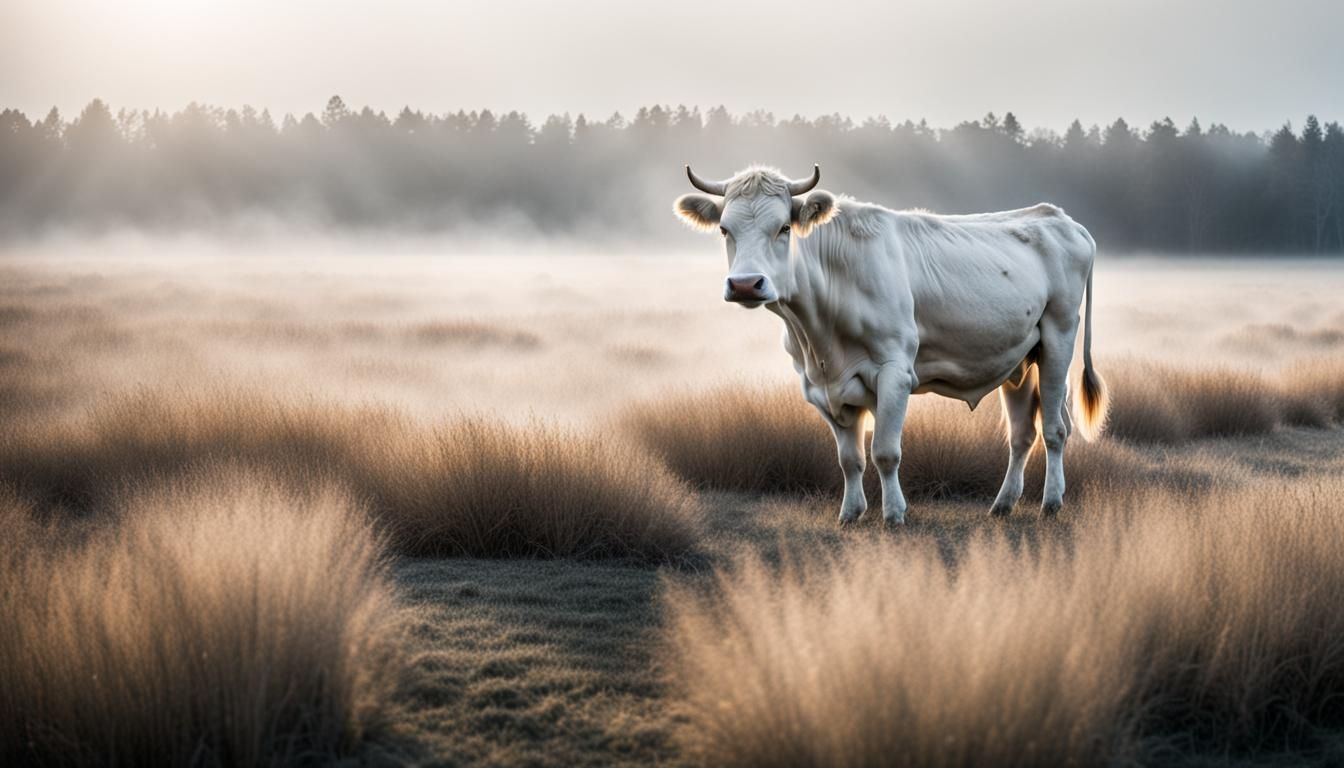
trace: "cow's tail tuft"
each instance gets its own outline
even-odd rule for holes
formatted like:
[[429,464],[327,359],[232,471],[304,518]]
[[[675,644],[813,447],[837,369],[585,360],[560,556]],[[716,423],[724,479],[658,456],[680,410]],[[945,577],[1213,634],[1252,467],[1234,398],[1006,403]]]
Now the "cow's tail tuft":
[[1109,408],[1109,394],[1104,381],[1095,371],[1091,354],[1093,286],[1092,277],[1092,269],[1090,266],[1086,290],[1083,351],[1083,370],[1080,379],[1078,396],[1074,401],[1079,405],[1075,420],[1079,426],[1081,435],[1088,441],[1095,440],[1101,433],[1105,425]]

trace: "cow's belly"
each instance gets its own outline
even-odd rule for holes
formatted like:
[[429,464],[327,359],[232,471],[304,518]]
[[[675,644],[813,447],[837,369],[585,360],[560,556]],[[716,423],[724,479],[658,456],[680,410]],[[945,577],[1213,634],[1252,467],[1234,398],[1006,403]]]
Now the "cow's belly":
[[1034,326],[1010,342],[1006,338],[1002,346],[991,352],[974,356],[956,355],[939,355],[932,351],[921,350],[915,358],[915,376],[919,384],[915,387],[915,394],[933,393],[964,401],[973,409],[987,395],[1007,381],[1019,381],[1024,369],[1023,363],[1034,360],[1036,348],[1040,342],[1040,328]]
[[919,345],[915,360],[916,392],[932,392],[965,401],[973,407],[985,396],[1006,381],[1019,375],[1023,360],[1032,355],[1040,341],[1040,323],[1047,301],[1047,287],[1033,280],[1008,278],[998,281],[991,278],[979,283],[975,291],[958,292],[918,304]]

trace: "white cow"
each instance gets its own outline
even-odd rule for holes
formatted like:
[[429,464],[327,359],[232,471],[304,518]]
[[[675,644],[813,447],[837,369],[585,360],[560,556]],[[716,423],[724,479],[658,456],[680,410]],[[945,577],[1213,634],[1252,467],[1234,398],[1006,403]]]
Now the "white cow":
[[803,394],[833,429],[846,486],[839,521],[852,522],[865,512],[863,412],[874,414],[872,454],[882,480],[884,521],[902,524],[907,506],[898,481],[903,423],[910,394],[932,392],[974,405],[997,387],[1009,426],[1009,468],[990,514],[1008,515],[1022,494],[1024,468],[1040,427],[1048,456],[1041,514],[1054,515],[1061,508],[1065,484],[1062,457],[1072,426],[1068,411],[1068,378],[1085,290],[1087,298],[1078,422],[1088,440],[1101,430],[1107,405],[1106,390],[1091,360],[1091,277],[1096,245],[1087,230],[1049,203],[1007,212],[957,216],[893,210],[816,190],[819,166],[808,180],[790,181],[770,168],[752,167],[725,181],[705,181],[686,167],[692,185],[709,195],[688,194],[675,201],[675,212],[694,228],[723,234],[729,266],[724,299],[751,309],[765,305],[785,322],[784,344],[801,376]]

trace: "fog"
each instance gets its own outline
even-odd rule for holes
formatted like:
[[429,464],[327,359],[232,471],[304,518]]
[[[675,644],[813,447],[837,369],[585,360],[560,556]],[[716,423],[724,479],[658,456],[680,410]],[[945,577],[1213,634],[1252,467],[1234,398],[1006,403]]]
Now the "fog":
[[72,119],[53,111],[40,119],[9,108],[0,113],[0,227],[7,238],[136,229],[157,233],[343,234],[357,237],[450,235],[479,240],[678,248],[689,241],[668,212],[673,197],[690,190],[681,167],[692,162],[702,175],[725,177],[754,161],[780,165],[785,172],[804,175],[815,161],[823,166],[823,188],[899,208],[915,207],[950,213],[1011,209],[1046,200],[1063,206],[1110,251],[1336,253],[1344,249],[1344,130],[1313,115],[1264,136],[1198,120],[1180,126],[1167,118],[1142,127],[1118,118],[1103,126],[1072,122],[1063,134],[1027,126],[1011,111],[945,126],[825,115],[812,119],[658,104],[602,119],[564,113],[536,121],[519,112],[462,111],[438,114],[407,108],[391,116],[332,97],[318,114],[277,116],[251,107],[227,108],[195,104],[171,113],[121,109],[95,99]]
[[[0,395],[49,415],[76,415],[110,395],[140,391],[260,393],[263,397],[298,397],[353,404],[381,403],[428,420],[477,411],[522,424],[534,417],[578,423],[603,423],[631,403],[736,381],[796,387],[796,376],[780,342],[782,323],[766,310],[744,310],[722,301],[723,259],[713,246],[658,256],[552,251],[513,255],[465,253],[456,244],[426,240],[360,244],[345,240],[239,242],[186,238],[171,240],[123,238],[10,246],[0,250],[0,320],[6,344],[0,351]],[[1107,259],[1097,263],[1095,348],[1103,375],[1142,361],[1275,373],[1294,364],[1344,352],[1344,272],[1335,261]]]

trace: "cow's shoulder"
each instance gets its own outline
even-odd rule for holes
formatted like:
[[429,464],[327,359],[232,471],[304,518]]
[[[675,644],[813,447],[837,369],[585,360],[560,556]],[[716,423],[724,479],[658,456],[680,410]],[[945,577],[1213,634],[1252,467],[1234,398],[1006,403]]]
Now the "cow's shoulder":
[[1059,206],[1050,203],[1042,202],[1030,207],[1022,209],[1017,212],[1026,218],[1067,218],[1066,212]]
[[877,237],[884,231],[892,211],[880,205],[861,202],[846,196],[841,196],[837,202],[837,211],[834,222],[851,237],[858,239],[869,239]]

